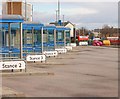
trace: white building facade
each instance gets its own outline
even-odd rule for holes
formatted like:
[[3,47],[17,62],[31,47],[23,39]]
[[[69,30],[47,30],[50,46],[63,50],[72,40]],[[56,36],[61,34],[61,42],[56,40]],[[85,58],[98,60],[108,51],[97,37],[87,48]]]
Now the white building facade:
[[8,1],[6,2],[2,2],[2,15],[10,14],[14,15],[17,14],[15,15],[19,15],[23,16],[26,21],[32,21],[33,17],[32,19],[33,15],[33,9],[32,5],[21,1]]

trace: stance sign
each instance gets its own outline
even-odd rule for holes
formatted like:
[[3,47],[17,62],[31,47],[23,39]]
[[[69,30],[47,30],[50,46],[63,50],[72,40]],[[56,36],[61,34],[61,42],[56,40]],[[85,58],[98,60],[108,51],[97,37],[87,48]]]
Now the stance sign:
[[27,61],[41,61],[42,62],[46,60],[46,59],[45,55],[28,55],[26,58]]
[[65,48],[58,48],[54,50],[59,51],[57,52],[61,54],[62,53],[66,53],[67,51],[67,49]]
[[0,70],[4,70],[17,69],[25,69],[25,62],[23,61],[10,61],[6,62],[0,62]]
[[76,43],[70,43],[70,46],[75,47],[77,46]]
[[72,49],[72,46],[66,46],[65,48],[69,51],[73,50]]
[[79,45],[87,46],[88,44],[88,42],[79,42]]
[[43,54],[45,54],[47,57],[54,56],[54,57],[58,55],[58,52],[56,51],[44,51]]

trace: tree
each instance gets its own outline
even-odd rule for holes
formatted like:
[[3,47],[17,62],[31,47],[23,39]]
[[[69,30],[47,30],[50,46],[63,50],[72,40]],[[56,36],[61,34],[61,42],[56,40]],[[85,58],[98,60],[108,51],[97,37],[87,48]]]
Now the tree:
[[111,32],[111,27],[108,25],[104,25],[101,31],[99,32],[101,32],[101,36],[107,38],[105,37],[111,36],[112,30]]
[[118,29],[116,28],[111,27],[108,25],[104,25],[102,29],[100,30],[101,34],[101,37],[107,37],[118,36]]

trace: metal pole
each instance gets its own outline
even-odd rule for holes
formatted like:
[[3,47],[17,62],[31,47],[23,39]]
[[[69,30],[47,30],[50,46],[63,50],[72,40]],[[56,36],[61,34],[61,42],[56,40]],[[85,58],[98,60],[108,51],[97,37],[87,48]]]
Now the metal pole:
[[9,43],[8,47],[9,45],[9,51],[11,48],[11,27],[9,22],[8,24],[8,29],[9,41],[8,45]]
[[64,25],[64,14],[63,16],[63,27]]
[[69,45],[71,42],[70,30],[69,31]]
[[47,52],[49,48],[48,45],[48,36],[49,34],[48,29],[46,29],[47,33],[46,39],[47,43]]
[[59,0],[58,1],[58,22],[60,19],[60,4]]
[[6,33],[5,35],[6,32],[4,28],[4,46],[6,46]]
[[[0,45],[1,49],[4,43],[2,42],[4,42],[2,38],[2,34],[3,36],[2,31],[4,29],[0,29]],[[0,59],[2,56],[1,54],[0,54]],[[2,51],[0,49],[0,53],[1,53]]]
[[66,31],[64,29],[64,48],[66,45]]
[[23,44],[22,31],[22,23],[20,23],[20,59],[24,58],[23,57]]
[[24,30],[25,38],[25,44],[26,46],[28,41],[27,40],[28,35],[27,37],[27,32],[28,31]]
[[34,43],[33,45],[34,41],[34,28],[32,26],[32,47],[34,47]]
[[[24,33],[24,29],[23,29],[23,45],[25,44],[25,33]],[[24,47],[24,46],[23,47]]]
[[56,10],[56,23],[58,20],[58,16],[57,18],[58,15],[57,14],[58,10]]
[[74,36],[75,40],[74,38],[75,42],[76,42],[76,30],[74,26]]
[[41,29],[41,51],[43,55],[43,26]]
[[54,29],[54,51],[56,47],[56,29]]

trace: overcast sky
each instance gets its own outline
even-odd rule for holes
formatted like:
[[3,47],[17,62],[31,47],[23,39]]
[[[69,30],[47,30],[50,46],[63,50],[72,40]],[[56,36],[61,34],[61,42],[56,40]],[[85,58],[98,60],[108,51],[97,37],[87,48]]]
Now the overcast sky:
[[[63,18],[63,14],[64,16],[64,20],[66,21],[70,21],[75,24],[76,24],[76,27],[85,27],[89,29],[98,28],[102,28],[103,25],[106,24],[116,27],[117,27],[118,23],[118,2],[62,2],[60,3],[61,9],[61,21]],[[46,24],[50,22],[52,22],[56,20],[56,14],[57,6],[57,2],[32,2],[32,3],[34,7],[34,21],[38,21]]]
[[[116,27],[117,27],[118,23],[118,1],[120,0],[60,0],[61,12],[61,21],[63,18],[62,19],[63,14],[65,16],[64,19],[66,21],[70,21],[75,24],[76,24],[76,27],[85,27],[89,29],[100,28],[102,28],[103,25],[106,24]],[[56,19],[57,1],[59,0],[27,0],[27,2],[31,2],[29,3],[33,4],[33,9],[34,7],[33,14],[34,14],[33,17],[34,21],[40,22],[46,24],[50,22],[52,22],[56,20]]]

